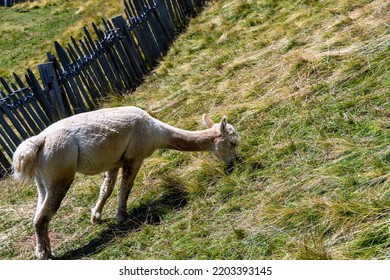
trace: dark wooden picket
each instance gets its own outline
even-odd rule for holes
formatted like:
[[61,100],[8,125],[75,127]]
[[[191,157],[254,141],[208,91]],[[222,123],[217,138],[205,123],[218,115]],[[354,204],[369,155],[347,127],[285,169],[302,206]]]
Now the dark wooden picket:
[[[120,15],[108,20],[102,19],[103,28],[99,28],[96,24],[92,24],[93,33],[84,27],[84,37],[77,41],[73,37],[65,47],[61,46],[58,42],[54,42],[55,54],[47,53],[48,62],[37,66],[41,83],[29,68],[25,77],[25,82],[14,73],[14,79],[17,83],[8,82],[0,77],[0,107],[0,178],[7,174],[11,166],[13,152],[24,139],[37,134],[52,123],[70,115],[92,110],[98,107],[100,101],[107,96],[109,92],[123,93],[134,90],[143,80],[145,75],[154,68],[165,54],[176,35],[184,29],[188,21],[188,17],[193,15],[204,4],[204,0],[124,0],[124,16]],[[24,1],[7,1],[15,3]],[[6,2],[0,0],[0,4]]]

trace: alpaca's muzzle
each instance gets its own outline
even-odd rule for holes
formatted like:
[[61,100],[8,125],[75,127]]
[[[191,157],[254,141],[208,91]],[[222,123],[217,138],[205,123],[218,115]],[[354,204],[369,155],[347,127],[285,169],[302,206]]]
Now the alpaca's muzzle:
[[226,164],[225,173],[227,174],[231,174],[234,170],[234,166],[235,168],[236,163],[242,163],[242,157],[237,154],[232,158],[233,159]]

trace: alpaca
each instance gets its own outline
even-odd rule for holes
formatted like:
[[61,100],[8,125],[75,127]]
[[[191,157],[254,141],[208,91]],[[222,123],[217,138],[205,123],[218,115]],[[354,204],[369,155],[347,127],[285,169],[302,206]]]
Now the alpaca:
[[223,117],[221,123],[215,124],[207,115],[203,115],[203,121],[208,129],[199,131],[190,131],[179,129],[164,123],[152,117],[140,108],[129,106],[97,110],[72,116],[52,124],[39,134],[22,142],[13,155],[14,178],[25,182],[34,177],[38,192],[38,199],[34,222],[36,237],[36,254],[39,259],[48,259],[53,258],[48,231],[49,222],[58,209],[70,186],[74,179],[76,172],[91,175],[104,172],[104,178],[97,203],[92,210],[91,222],[96,223],[101,219],[101,215],[105,202],[111,194],[118,175],[119,168],[122,167],[122,180],[120,185],[119,200],[116,217],[119,224],[125,223],[128,218],[126,204],[135,178],[145,158],[149,157],[157,149],[171,149],[183,151],[211,151],[231,168],[238,157],[235,150],[240,140],[232,125],[227,123],[226,117]]

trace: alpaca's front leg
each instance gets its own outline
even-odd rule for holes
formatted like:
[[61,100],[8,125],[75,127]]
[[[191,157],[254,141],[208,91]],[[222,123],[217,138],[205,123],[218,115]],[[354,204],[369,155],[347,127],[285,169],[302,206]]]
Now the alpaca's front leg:
[[123,163],[123,172],[119,196],[119,201],[117,213],[117,220],[119,224],[123,224],[128,220],[127,207],[127,201],[134,182],[136,176],[142,164],[143,160],[125,159]]
[[110,196],[113,190],[117,177],[119,168],[115,168],[113,169],[105,172],[104,175],[104,179],[100,189],[99,199],[98,200],[95,207],[92,210],[91,221],[94,225],[95,224],[100,221],[101,217],[101,213],[105,204],[106,201]]

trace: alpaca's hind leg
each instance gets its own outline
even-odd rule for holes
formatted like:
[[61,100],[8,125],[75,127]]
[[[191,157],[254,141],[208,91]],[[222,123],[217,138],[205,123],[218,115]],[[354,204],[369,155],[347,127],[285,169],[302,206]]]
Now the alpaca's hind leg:
[[38,198],[36,212],[40,209],[45,199],[46,195],[46,190],[44,185],[41,180],[36,180],[37,189],[38,193]]
[[92,210],[91,221],[94,225],[95,224],[100,220],[102,211],[106,201],[110,196],[113,190],[117,177],[119,168],[115,168],[104,173],[104,179],[100,189],[100,195],[95,207]]
[[60,185],[56,185],[56,188],[53,188],[54,185],[46,186],[46,195],[44,200],[41,206],[37,209],[34,220],[34,225],[36,233],[36,239],[37,243],[36,248],[36,256],[40,259],[48,259],[53,258],[48,231],[49,222],[60,206],[61,203],[73,180],[73,177],[72,180],[68,180],[67,183],[61,183]]
[[142,164],[143,160],[135,160],[127,159],[129,160],[124,160],[122,168],[123,168],[123,172],[122,179],[120,187],[119,200],[117,214],[117,220],[119,224],[123,224],[128,220],[127,207],[127,201],[134,182],[136,176]]

